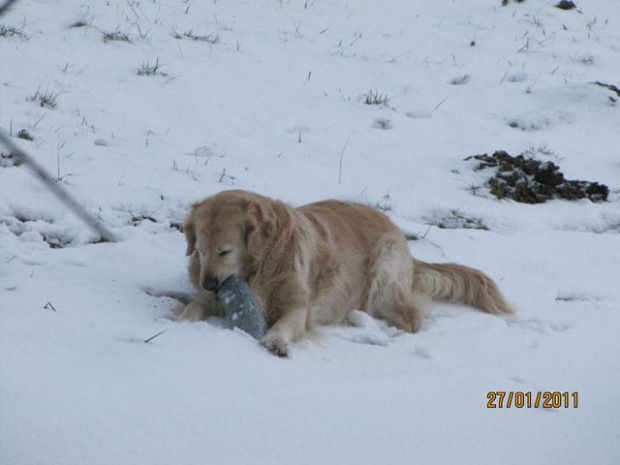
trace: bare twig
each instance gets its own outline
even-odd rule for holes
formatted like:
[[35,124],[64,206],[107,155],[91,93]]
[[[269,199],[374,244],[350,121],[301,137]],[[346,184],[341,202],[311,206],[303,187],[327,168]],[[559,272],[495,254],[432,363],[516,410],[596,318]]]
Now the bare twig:
[[54,312],[58,311],[56,309],[51,302],[49,302],[42,308],[46,309],[50,309],[54,311]]
[[338,182],[339,186],[341,184],[342,176],[342,171],[343,157],[346,149],[348,145],[350,139],[354,133],[350,133],[352,134],[349,134],[340,154],[339,167],[339,177]]
[[437,104],[434,109],[436,110],[447,101],[448,98],[446,97]]
[[6,0],[5,4],[0,6],[0,16],[1,16],[7,11],[16,0]]
[[148,343],[159,336],[165,333],[165,331],[162,331],[158,333],[143,341],[144,343]]

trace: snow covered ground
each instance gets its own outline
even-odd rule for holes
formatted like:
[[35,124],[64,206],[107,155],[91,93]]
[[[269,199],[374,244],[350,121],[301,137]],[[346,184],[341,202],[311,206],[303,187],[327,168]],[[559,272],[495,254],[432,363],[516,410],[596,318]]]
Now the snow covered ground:
[[[120,239],[103,244],[2,148],[0,160],[0,465],[150,464],[336,464],[419,463],[620,464],[620,203],[620,95],[593,82],[620,86],[620,1],[596,0],[578,3],[578,10],[560,11],[553,1],[417,0],[109,0],[105,2],[22,0],[0,20],[0,126],[39,161]],[[357,327],[326,328],[320,339],[299,343],[287,361],[271,356],[246,335],[206,323],[177,323],[167,320],[182,304],[164,294],[192,291],[186,276],[183,235],[178,231],[190,203],[229,187],[253,190],[297,205],[331,197],[380,205],[410,235],[412,254],[426,261],[454,261],[481,268],[493,276],[520,311],[514,318],[500,319],[465,308],[437,305],[419,334],[396,336],[379,322],[352,315]],[[612,190],[606,203],[554,201],[535,206],[495,200],[484,187],[484,171],[475,172],[465,157],[502,149],[513,155],[525,152],[559,164],[567,178],[603,182]],[[488,391],[579,392],[579,408],[487,409]]]

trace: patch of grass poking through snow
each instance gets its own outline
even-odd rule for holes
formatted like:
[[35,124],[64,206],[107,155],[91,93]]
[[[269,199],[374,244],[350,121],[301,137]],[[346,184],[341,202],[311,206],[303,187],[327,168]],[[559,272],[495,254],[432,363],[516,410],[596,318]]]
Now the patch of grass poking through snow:
[[152,64],[149,62],[143,62],[137,72],[138,76],[146,76],[165,75],[161,71],[162,66],[157,58],[154,64]]
[[388,193],[384,195],[383,195],[380,201],[379,201],[372,205],[375,209],[376,208],[385,213],[390,212],[394,210],[394,206],[391,197],[389,193]]
[[49,91],[48,90],[44,91],[37,90],[33,95],[27,97],[27,101],[30,101],[38,103],[40,107],[48,108],[53,109],[57,107],[57,99],[60,94]]
[[106,43],[114,41],[125,42],[130,43],[131,41],[129,38],[128,34],[119,31],[109,32],[102,31],[101,33],[103,42]]
[[65,237],[58,231],[53,228],[53,219],[48,218],[26,217],[20,214],[14,214],[13,218],[8,216],[0,220],[0,223],[6,225],[10,232],[18,237],[25,233],[36,231],[47,244],[53,249],[57,249],[64,248],[71,245],[71,239]]
[[158,223],[157,219],[150,215],[146,215],[142,214],[140,215],[132,215],[131,222],[132,226],[137,226],[143,222],[144,221],[149,221],[153,223]]
[[376,129],[387,130],[392,129],[393,125],[390,119],[386,118],[376,118],[373,123],[372,127]]
[[499,199],[511,199],[518,202],[532,204],[542,203],[554,199],[577,200],[586,198],[594,202],[608,201],[609,189],[606,185],[595,182],[576,180],[566,180],[558,165],[549,161],[545,162],[521,155],[513,157],[504,151],[497,151],[491,155],[484,154],[467,157],[465,160],[478,162],[474,169],[478,171],[490,169],[494,172],[486,183],[492,195]]
[[79,15],[75,21],[69,25],[69,29],[87,27],[91,26],[94,20],[94,16],[91,15],[88,10]]
[[488,231],[489,227],[484,223],[483,219],[460,211],[459,209],[452,209],[446,212],[439,211],[434,212],[431,216],[424,218],[427,223],[442,229],[471,229]]
[[564,10],[571,10],[576,8],[577,6],[575,3],[569,0],[562,0],[557,4],[555,6],[556,8]]
[[23,29],[8,25],[0,24],[0,37],[7,38],[15,38],[24,40],[28,40],[29,36],[23,31]]
[[416,241],[421,239],[420,235],[415,233],[403,231],[403,233],[407,241]]
[[557,160],[561,159],[556,153],[545,144],[541,144],[535,148],[532,144],[528,148],[523,154],[528,156],[533,157],[539,154],[546,156],[555,158]]
[[173,29],[172,36],[176,39],[187,39],[195,41],[207,42],[213,45],[219,43],[220,39],[219,34],[215,33],[216,34],[199,35],[195,34],[192,29],[187,30],[182,33],[180,33]]
[[513,117],[507,120],[508,126],[515,129],[519,129],[523,131],[529,132],[533,132],[542,130],[548,128],[552,123],[550,119],[546,116],[542,114],[527,114],[521,116]]
[[21,159],[15,156],[15,154],[11,152],[7,154],[0,152],[0,168],[19,167],[22,163]]
[[226,168],[223,168],[222,172],[220,174],[218,182],[221,184],[224,183],[224,184],[235,185],[236,177],[227,173]]
[[458,76],[454,78],[449,81],[449,84],[454,85],[465,85],[469,83],[471,76],[468,74],[463,74],[465,75]]
[[21,139],[29,141],[33,141],[34,139],[32,135],[25,129],[21,129],[17,134],[17,137]]
[[80,28],[88,26],[89,26],[93,23],[82,19],[78,19],[73,23],[69,25],[69,28]]
[[390,99],[388,95],[380,92],[376,89],[370,89],[369,91],[361,95],[361,99],[363,103],[367,105],[384,106],[389,106]]
[[587,54],[578,55],[572,58],[571,61],[582,64],[586,66],[591,66],[595,64],[596,62],[596,58],[593,54],[585,53]]

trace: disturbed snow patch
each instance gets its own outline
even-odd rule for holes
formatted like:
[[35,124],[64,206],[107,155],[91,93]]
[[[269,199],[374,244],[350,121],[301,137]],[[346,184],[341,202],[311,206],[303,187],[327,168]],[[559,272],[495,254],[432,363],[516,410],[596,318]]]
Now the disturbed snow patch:
[[392,342],[394,337],[403,334],[402,331],[388,325],[385,321],[375,319],[366,313],[358,310],[351,310],[347,316],[346,321],[351,326],[347,327],[327,327],[322,331],[330,335],[338,337],[354,343],[374,345],[383,347],[388,345]]
[[463,212],[458,209],[451,209],[447,210],[441,209],[435,209],[425,216],[423,217],[424,221],[441,229],[465,229],[490,230],[483,218],[479,217]]

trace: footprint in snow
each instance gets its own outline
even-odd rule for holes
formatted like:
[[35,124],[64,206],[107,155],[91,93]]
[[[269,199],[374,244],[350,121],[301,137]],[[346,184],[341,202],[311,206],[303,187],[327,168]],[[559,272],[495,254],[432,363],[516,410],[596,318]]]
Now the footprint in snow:
[[558,332],[563,332],[573,328],[575,324],[564,321],[546,321],[536,318],[527,318],[523,319],[507,320],[507,326],[519,329],[531,330],[542,334],[549,335]]
[[432,360],[435,358],[431,351],[427,348],[423,346],[416,345],[414,350],[412,351],[412,355],[427,360]]

